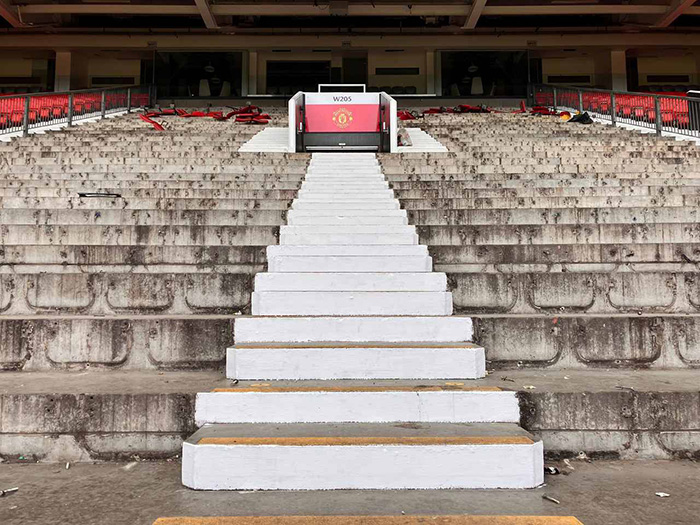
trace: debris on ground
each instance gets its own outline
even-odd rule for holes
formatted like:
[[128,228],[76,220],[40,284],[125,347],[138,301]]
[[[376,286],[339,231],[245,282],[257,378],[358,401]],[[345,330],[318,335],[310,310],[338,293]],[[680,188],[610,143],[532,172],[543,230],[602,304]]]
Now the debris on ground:
[[584,451],[580,451],[577,456],[576,459],[586,461],[590,461],[589,457],[587,455]]
[[4,497],[5,496],[13,493],[18,491],[19,489],[19,487],[15,487],[13,488],[6,489],[4,490],[0,490],[0,497]]
[[563,461],[566,467],[571,470],[574,471],[575,469],[571,464],[570,460],[568,459],[564,459]]
[[670,496],[670,494],[663,492],[656,492],[655,495],[661,498],[671,497]]
[[71,465],[70,462],[67,462],[65,466],[65,469],[68,470],[69,470]]
[[557,499],[546,494],[544,494],[543,493],[542,498],[546,500],[554,503],[558,505],[560,504],[560,501]]
[[544,468],[545,474],[554,475],[558,475],[560,474],[560,470],[556,467],[552,466],[545,466]]
[[515,382],[515,380],[510,378],[506,376],[502,376],[501,379],[501,381],[510,382]]
[[529,390],[537,388],[533,385],[527,385],[523,386],[524,389],[528,389]]
[[138,462],[134,461],[133,461],[121,468],[126,471],[130,470],[138,464]]

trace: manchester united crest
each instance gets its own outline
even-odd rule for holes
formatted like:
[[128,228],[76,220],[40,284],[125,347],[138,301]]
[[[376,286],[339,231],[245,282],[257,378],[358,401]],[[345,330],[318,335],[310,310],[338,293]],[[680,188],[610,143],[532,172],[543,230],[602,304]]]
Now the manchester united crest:
[[352,112],[343,107],[341,107],[333,113],[332,119],[334,123],[338,128],[342,129],[346,128],[350,125],[353,120]]

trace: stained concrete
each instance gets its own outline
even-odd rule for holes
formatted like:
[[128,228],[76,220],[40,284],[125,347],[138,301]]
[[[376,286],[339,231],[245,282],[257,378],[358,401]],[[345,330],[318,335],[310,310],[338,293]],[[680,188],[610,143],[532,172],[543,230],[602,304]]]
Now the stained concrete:
[[[196,492],[180,486],[180,462],[143,462],[95,465],[77,464],[66,470],[64,465],[0,465],[0,489],[18,487],[19,491],[0,499],[0,522],[4,525],[52,525],[58,523],[128,525],[147,525],[162,516],[307,515],[388,515],[465,514],[490,515],[574,515],[586,525],[632,524],[639,525],[690,525],[696,523],[700,510],[697,488],[700,481],[700,465],[689,461],[589,462],[577,460],[571,462],[573,471],[560,462],[558,466],[568,475],[546,476],[546,486],[538,489],[517,491],[485,490],[398,491],[224,492]],[[559,500],[559,504],[543,499],[543,493]],[[668,493],[670,497],[662,498],[655,496],[656,491]]]
[[[182,441],[195,431],[194,414],[195,393],[216,388],[244,388],[254,384],[301,387],[321,386],[321,382],[241,382],[235,385],[219,371],[101,371],[92,369],[87,371],[4,372],[0,384],[0,457],[9,462],[104,461],[135,458],[171,458],[179,455]],[[645,458],[681,459],[700,456],[700,390],[694,370],[547,370],[515,369],[494,371],[483,381],[459,381],[467,386],[494,386],[519,392],[521,411],[521,425],[543,441],[548,458],[574,457],[584,451],[589,457],[634,459]],[[370,385],[387,386],[445,385],[445,381],[371,381]],[[333,381],[336,386],[360,385],[359,381]]]

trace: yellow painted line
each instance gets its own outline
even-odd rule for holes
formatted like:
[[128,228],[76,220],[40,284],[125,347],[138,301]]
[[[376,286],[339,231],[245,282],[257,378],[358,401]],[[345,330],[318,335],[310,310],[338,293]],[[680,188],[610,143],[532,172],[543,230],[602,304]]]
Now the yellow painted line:
[[239,393],[244,392],[354,392],[424,392],[447,391],[476,392],[497,392],[503,390],[498,387],[468,387],[456,385],[427,385],[425,386],[329,386],[307,387],[277,387],[255,386],[235,388],[216,388],[211,391],[214,392]]
[[424,525],[430,524],[435,525],[584,525],[579,520],[572,516],[258,516],[254,517],[173,517],[159,518],[153,525],[415,525],[419,524]]
[[497,445],[505,444],[530,445],[534,443],[531,439],[523,436],[448,436],[442,437],[428,436],[424,437],[414,436],[407,437],[239,437],[235,438],[229,437],[208,437],[202,438],[198,441],[198,445],[251,445],[255,446],[266,445],[291,446],[357,446],[390,445]]

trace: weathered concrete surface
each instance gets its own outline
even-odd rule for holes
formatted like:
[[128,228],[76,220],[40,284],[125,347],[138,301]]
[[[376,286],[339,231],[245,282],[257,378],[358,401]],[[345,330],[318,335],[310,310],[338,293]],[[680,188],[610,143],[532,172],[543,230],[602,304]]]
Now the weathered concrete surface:
[[[163,372],[90,370],[82,372],[4,372],[0,386],[0,457],[10,462],[37,461],[93,461],[118,459],[174,457],[179,454],[182,440],[194,431],[194,393],[233,385],[218,371]],[[635,459],[644,458],[697,458],[700,453],[700,393],[695,372],[687,370],[645,371],[613,370],[578,371],[509,370],[492,372],[486,379],[472,382],[476,386],[494,386],[520,391],[522,426],[543,439],[549,458],[574,457],[582,451],[591,457]],[[273,386],[319,386],[319,382],[272,382]],[[399,384],[445,384],[439,381],[403,381]],[[334,385],[367,385],[358,381],[337,381]],[[371,381],[371,385],[397,385],[389,381]]]
[[42,316],[16,318],[9,316],[0,317],[0,370],[79,369],[93,367],[103,368],[168,369],[187,369],[218,368],[223,365],[226,347],[233,343],[233,316],[202,315],[193,316],[155,316],[151,315],[131,316],[78,316],[62,317]]
[[[395,491],[210,492],[192,491],[180,485],[180,466],[178,461],[166,462],[142,462],[129,464],[73,465],[68,471],[61,465],[0,465],[0,488],[19,487],[19,491],[0,500],[0,521],[5,525],[52,525],[58,522],[67,523],[125,525],[149,525],[160,516],[307,515],[396,515],[457,514],[492,515],[573,515],[587,525],[631,524],[640,525],[693,525],[700,511],[697,489],[700,478],[700,466],[690,461],[645,461],[633,462],[603,461],[572,461],[573,471],[559,464],[568,475],[546,476],[547,487],[520,491],[481,490]],[[562,502],[558,505],[542,498],[544,493]],[[655,496],[655,492],[667,492],[671,497],[661,498]]]
[[578,126],[556,119],[507,114],[469,115],[431,115],[406,125],[419,125],[449,147],[450,153],[380,155],[383,171],[423,242],[428,245],[437,270],[446,272],[456,313],[474,317],[477,338],[495,368],[695,368],[700,362],[700,304],[698,202],[700,195],[700,149],[693,144],[664,140],[606,126]]
[[697,314],[681,316],[665,315],[615,315],[599,316],[564,313],[558,316],[506,315],[474,316],[475,341],[487,348],[487,358],[498,368],[528,367],[539,368],[696,368],[700,362],[700,318]]

